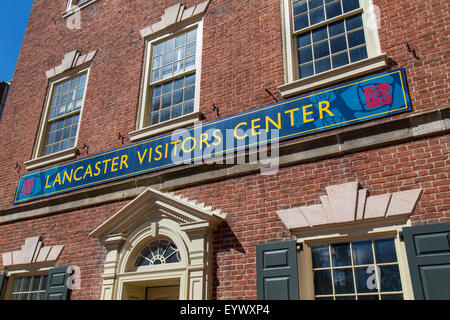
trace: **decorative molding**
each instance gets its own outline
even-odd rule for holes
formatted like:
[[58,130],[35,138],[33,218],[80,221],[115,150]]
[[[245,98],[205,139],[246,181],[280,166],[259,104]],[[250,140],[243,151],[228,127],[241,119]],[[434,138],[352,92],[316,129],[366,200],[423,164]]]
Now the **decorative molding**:
[[78,50],[74,50],[65,54],[61,64],[45,72],[48,79],[56,76],[65,72],[66,71],[92,61],[97,53],[97,50],[92,51],[82,56]]
[[25,238],[25,243],[19,251],[8,252],[2,254],[4,268],[9,267],[21,265],[27,265],[41,263],[48,263],[55,262],[59,257],[64,247],[63,245],[53,246],[48,246],[44,247],[42,242],[40,236]]
[[179,23],[192,21],[202,16],[206,11],[209,5],[210,0],[208,0],[187,9],[182,3],[178,3],[165,9],[160,21],[151,25],[140,30],[140,34],[142,38],[144,38],[162,31],[169,27]]
[[366,189],[358,190],[359,186],[358,182],[351,182],[343,184],[326,187],[327,195],[320,197],[321,204],[309,206],[306,206],[276,211],[279,217],[289,230],[293,230],[358,221],[411,215],[414,211],[422,193],[422,189],[417,189],[397,192],[393,194],[386,194],[369,196]]
[[148,187],[146,190],[120,210],[95,230],[90,233],[90,236],[98,238],[111,235],[120,234],[128,234],[151,217],[154,215],[165,215],[177,222],[180,226],[194,224],[200,224],[205,223],[210,227],[214,227],[219,223],[225,219],[226,214],[209,206],[204,205],[170,193],[164,193]]

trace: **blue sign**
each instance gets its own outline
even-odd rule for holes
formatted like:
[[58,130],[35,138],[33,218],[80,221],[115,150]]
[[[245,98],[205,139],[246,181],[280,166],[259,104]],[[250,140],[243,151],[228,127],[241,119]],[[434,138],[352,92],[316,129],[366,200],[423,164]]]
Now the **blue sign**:
[[22,175],[19,179],[14,202],[15,204],[50,196],[164,169],[174,166],[209,159],[239,150],[251,148],[277,141],[281,141],[301,136],[408,111],[411,107],[403,69],[397,69],[360,80],[311,93],[204,124],[198,125],[101,153]]

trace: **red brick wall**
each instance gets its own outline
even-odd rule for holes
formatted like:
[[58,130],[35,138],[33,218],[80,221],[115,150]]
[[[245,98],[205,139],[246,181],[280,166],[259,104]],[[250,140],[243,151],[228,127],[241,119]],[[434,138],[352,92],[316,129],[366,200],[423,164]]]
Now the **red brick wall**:
[[[46,70],[59,65],[65,53],[77,49],[84,53],[99,49],[92,66],[78,139],[78,147],[88,144],[90,155],[119,146],[118,133],[125,134],[135,129],[135,125],[144,49],[144,41],[140,38],[139,30],[158,21],[165,8],[179,1],[111,0],[99,0],[81,11],[81,30],[69,29],[60,17],[65,8],[65,1],[53,1],[35,0],[14,77],[10,94],[0,127],[2,141],[0,156],[0,209],[10,207],[18,177],[25,172],[23,162],[31,158],[48,84],[45,74]],[[221,116],[226,116],[271,103],[273,99],[264,91],[265,87],[275,93],[277,86],[283,84],[283,64],[280,0],[254,1],[223,1],[213,0],[204,19],[204,30],[201,90],[201,110],[210,122],[218,117],[211,109],[214,102],[220,109]],[[379,32],[382,50],[397,64],[393,67],[405,67],[414,111],[433,109],[450,103],[450,96],[444,93],[449,90],[449,32],[446,26],[450,10],[448,1],[393,1],[374,0],[381,9],[381,28]],[[415,59],[406,49],[406,41],[414,48],[420,60]],[[201,1],[190,0],[183,3],[188,7]],[[20,173],[14,169],[16,162],[22,167]]]
[[290,234],[278,217],[275,211],[296,207],[320,204],[320,196],[326,194],[325,187],[348,182],[357,181],[373,195],[421,188],[424,192],[417,208],[411,219],[413,224],[446,222],[450,221],[450,185],[449,168],[450,135],[398,145],[300,165],[281,168],[275,176],[267,176],[256,174],[178,191],[182,195],[221,209],[228,214],[226,222],[221,225],[214,238],[214,261],[216,270],[214,276],[214,297],[218,299],[256,299],[256,244],[268,241],[289,239]]
[[[96,207],[24,221],[4,225],[0,225],[0,235],[1,253],[19,250],[24,243],[26,238],[40,235],[43,242],[44,246],[64,245],[64,248],[57,262],[57,266],[67,266],[71,265],[80,267],[81,285],[81,290],[71,290],[71,299],[99,299],[100,297],[102,282],[103,264],[105,259],[106,249],[100,244],[96,238],[89,237],[89,234],[127,203],[121,202],[117,203]],[[0,270],[3,270],[3,266],[0,262]]]
[[[64,54],[75,49],[85,53],[99,49],[92,65],[77,146],[89,145],[89,153],[94,154],[120,146],[117,135],[134,131],[145,42],[140,38],[139,30],[158,21],[165,8],[180,1],[114,0],[101,0],[82,10],[81,30],[69,30],[61,19],[66,1],[35,0],[6,107],[0,125],[0,210],[11,207],[18,177],[25,172],[23,162],[31,158],[48,85],[45,72],[61,63]],[[214,298],[256,299],[255,245],[266,240],[287,239],[290,235],[276,215],[276,210],[318,203],[327,185],[357,180],[374,194],[419,188],[424,188],[424,193],[412,221],[416,223],[432,223],[450,219],[449,136],[441,136],[304,164],[282,168],[276,176],[251,175],[179,190],[183,194],[221,209],[230,215],[214,235]],[[253,1],[231,0],[212,0],[204,20],[201,95],[201,109],[208,122],[218,117],[212,110],[213,102],[218,106],[222,117],[271,103],[273,99],[264,91],[265,87],[275,93],[277,86],[283,84],[283,59],[280,8],[280,0]],[[381,29],[379,33],[382,49],[398,67],[405,67],[414,113],[449,105],[450,72],[448,19],[450,3],[445,1],[373,0],[381,9]],[[100,298],[105,249],[87,235],[126,203],[111,204],[0,226],[1,252],[18,250],[26,237],[41,234],[45,245],[66,244],[58,264],[79,265],[82,269],[82,292],[73,291],[72,299]],[[406,48],[406,41],[416,50],[417,60]],[[188,8],[202,0],[182,1]],[[16,162],[22,167],[19,173],[14,169]]]

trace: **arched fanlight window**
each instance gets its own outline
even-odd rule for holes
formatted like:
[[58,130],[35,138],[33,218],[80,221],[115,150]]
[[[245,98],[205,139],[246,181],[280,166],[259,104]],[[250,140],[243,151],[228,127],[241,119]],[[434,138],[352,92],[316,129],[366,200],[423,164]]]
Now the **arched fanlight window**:
[[152,265],[165,264],[176,263],[181,261],[179,251],[175,244],[170,241],[166,240],[157,240],[144,247],[138,255],[135,265],[137,267]]

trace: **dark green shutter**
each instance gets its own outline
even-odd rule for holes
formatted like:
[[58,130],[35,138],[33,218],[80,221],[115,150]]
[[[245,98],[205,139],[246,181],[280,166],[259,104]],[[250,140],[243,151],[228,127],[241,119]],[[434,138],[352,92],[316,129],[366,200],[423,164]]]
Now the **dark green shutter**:
[[431,300],[450,299],[450,223],[440,223],[442,224],[425,225],[413,227],[407,227],[403,229],[403,236],[405,243],[415,299],[420,300]]
[[62,267],[57,267],[50,270],[48,276],[46,290],[44,300],[66,300],[68,295],[68,290],[67,281],[70,275],[67,266]]
[[0,299],[2,298],[3,290],[2,292],[3,285],[5,278],[4,274],[0,274]]
[[296,243],[296,241],[289,241],[285,242],[260,244],[256,246],[257,271],[257,294],[259,300],[299,300],[299,295]]

